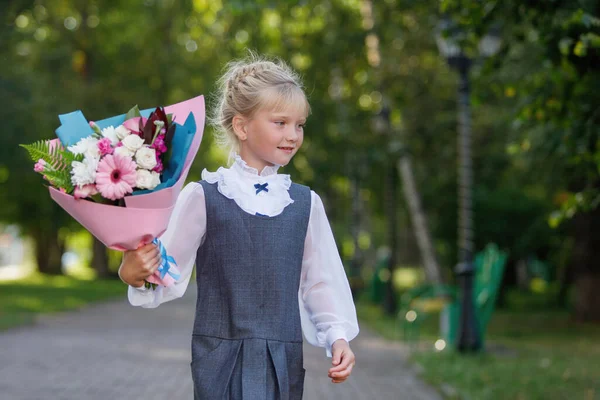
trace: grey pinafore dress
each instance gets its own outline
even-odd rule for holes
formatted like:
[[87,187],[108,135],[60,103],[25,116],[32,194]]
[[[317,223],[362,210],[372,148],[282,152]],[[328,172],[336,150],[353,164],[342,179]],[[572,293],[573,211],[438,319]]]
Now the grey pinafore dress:
[[192,341],[192,371],[195,399],[210,400],[230,399],[257,400],[294,400],[302,398],[304,378],[302,339],[298,294],[305,239],[310,215],[311,196],[309,187],[292,184],[289,193],[294,202],[286,207],[281,214],[274,217],[250,214],[241,209],[235,202],[219,193],[216,185],[201,181],[205,193],[207,224],[205,241],[198,251],[196,258],[198,294]]

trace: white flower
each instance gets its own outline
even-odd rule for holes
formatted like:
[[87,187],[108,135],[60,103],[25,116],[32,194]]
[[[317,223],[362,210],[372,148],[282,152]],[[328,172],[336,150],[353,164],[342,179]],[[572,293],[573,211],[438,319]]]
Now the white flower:
[[85,157],[82,162],[76,161],[72,162],[71,179],[73,184],[81,187],[88,184],[94,184],[96,179],[96,172],[98,165],[99,159],[92,157]]
[[135,153],[136,151],[142,147],[144,143],[144,139],[136,135],[127,135],[122,141],[123,147],[125,147],[129,150]]
[[160,178],[160,174],[154,171],[151,172],[152,178],[152,189],[159,185],[161,182]]
[[98,146],[98,139],[89,136],[80,140],[78,143],[72,146],[68,147],[68,150],[75,154],[83,154],[87,158],[92,158],[99,159],[101,154]]
[[123,125],[119,125],[115,130],[117,138],[120,140],[124,140],[123,139],[131,134],[131,131],[124,126]]
[[114,153],[116,155],[131,157],[131,159],[134,155],[136,153],[130,150],[126,147],[124,146],[119,147],[115,148]]
[[111,144],[114,146],[115,145],[119,142],[119,139],[116,131],[114,127],[113,126],[109,126],[109,127],[102,129],[102,136],[111,140]]
[[138,167],[143,168],[148,170],[152,170],[157,164],[156,159],[156,154],[155,150],[147,146],[144,146],[138,150],[135,154],[136,164],[137,162]]
[[137,169],[136,174],[136,187],[140,189],[154,189],[160,182],[160,178],[158,173],[149,171],[145,169]]

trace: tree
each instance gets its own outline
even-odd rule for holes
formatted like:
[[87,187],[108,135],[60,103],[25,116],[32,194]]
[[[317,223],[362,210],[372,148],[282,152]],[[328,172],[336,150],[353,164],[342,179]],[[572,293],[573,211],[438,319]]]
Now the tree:
[[597,17],[600,6],[597,1],[529,2],[484,2],[447,0],[442,2],[442,10],[449,13],[470,33],[465,42],[468,47],[492,24],[499,21],[507,21],[503,29],[506,45],[502,55],[497,59],[495,71],[487,71],[503,83],[506,94],[512,97],[516,104],[512,135],[517,146],[513,146],[515,157],[535,168],[534,177],[550,186],[550,194],[558,201],[558,207],[549,219],[552,226],[564,223],[573,239],[574,246],[571,259],[577,296],[574,305],[574,316],[579,320],[600,321],[600,301],[591,288],[600,285],[599,253],[600,209],[600,114],[597,109],[600,102],[600,72],[597,67],[600,60],[600,21]]

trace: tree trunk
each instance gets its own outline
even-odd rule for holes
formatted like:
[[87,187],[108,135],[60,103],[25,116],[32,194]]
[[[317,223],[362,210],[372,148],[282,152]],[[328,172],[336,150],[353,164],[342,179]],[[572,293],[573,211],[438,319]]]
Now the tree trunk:
[[359,294],[364,288],[364,282],[362,281],[361,270],[363,263],[363,252],[360,246],[361,218],[361,205],[362,201],[360,195],[360,183],[356,177],[351,180],[352,193],[351,230],[354,247],[354,253],[350,265],[350,284],[353,298],[357,298]]
[[56,230],[39,228],[32,235],[35,242],[35,252],[38,271],[45,274],[56,275],[62,274],[62,263],[61,259],[64,252],[65,245],[64,240],[59,239],[58,231]]
[[574,316],[576,320],[584,322],[595,322],[600,323],[600,297],[598,294],[598,289],[600,286],[600,274],[591,272],[577,276],[574,283],[576,289],[574,299]]
[[93,269],[95,270],[98,278],[107,278],[111,275],[108,267],[109,267],[107,250],[104,244],[100,241],[97,238],[93,237],[93,252],[91,264]]
[[571,267],[574,273],[573,279],[575,291],[573,315],[576,320],[583,322],[600,322],[600,296],[598,296],[598,289],[600,286],[600,206],[594,210],[586,213],[582,213],[573,218],[573,226],[575,235],[572,257],[572,263]]
[[409,207],[413,225],[427,279],[431,283],[439,284],[443,283],[443,276],[440,269],[432,243],[431,236],[427,225],[426,218],[421,206],[420,199],[415,183],[410,155],[405,154],[398,159],[397,168],[401,177],[407,203]]
[[559,280],[559,285],[560,283],[559,289],[556,300],[557,307],[563,308],[567,307],[568,303],[568,290],[573,281],[572,274],[572,268],[567,265],[562,268]]
[[394,315],[397,311],[397,300],[393,280],[397,257],[397,247],[396,202],[396,173],[392,160],[386,168],[386,178],[385,197],[388,222],[388,242],[391,250],[388,264],[389,278],[386,284],[386,290],[384,300],[384,310],[389,315]]

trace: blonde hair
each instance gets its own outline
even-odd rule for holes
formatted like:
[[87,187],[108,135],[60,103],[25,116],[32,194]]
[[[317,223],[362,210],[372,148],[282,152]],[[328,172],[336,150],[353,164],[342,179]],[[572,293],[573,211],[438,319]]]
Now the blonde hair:
[[252,52],[247,59],[234,61],[227,64],[224,73],[218,82],[218,89],[215,106],[210,121],[215,130],[215,137],[218,144],[228,148],[231,154],[240,150],[240,142],[233,130],[233,118],[237,115],[247,118],[252,118],[256,112],[265,109],[280,111],[291,106],[301,110],[307,115],[311,112],[299,75],[284,62],[278,59],[271,61]]

